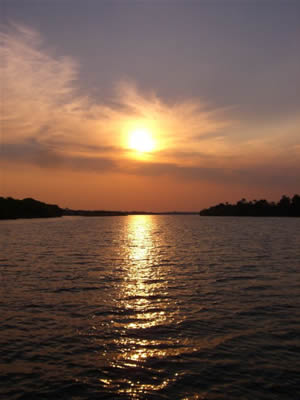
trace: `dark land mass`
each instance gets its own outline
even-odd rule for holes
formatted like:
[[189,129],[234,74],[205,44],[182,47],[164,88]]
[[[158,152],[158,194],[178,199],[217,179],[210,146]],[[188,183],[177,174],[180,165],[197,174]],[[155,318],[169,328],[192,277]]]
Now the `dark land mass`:
[[6,219],[29,218],[42,218],[61,217],[63,214],[63,210],[56,205],[52,205],[48,204],[29,198],[21,200],[14,199],[10,197],[6,198],[0,197],[0,219]]
[[69,208],[61,210],[63,211],[63,216],[83,216],[87,217],[104,216],[125,216],[129,214],[127,212],[117,211],[96,210],[76,210],[68,209]]
[[0,220],[7,219],[30,218],[49,218],[67,216],[75,216],[94,217],[99,216],[103,217],[108,216],[143,215],[182,215],[199,214],[196,212],[179,212],[175,211],[169,212],[162,212],[132,211],[118,211],[96,210],[74,210],[67,208],[65,209],[61,208],[57,205],[53,205],[44,203],[31,198],[28,198],[21,200],[14,199],[10,197],[5,198],[0,196]]
[[57,205],[53,205],[44,203],[31,198],[28,198],[21,200],[14,199],[10,197],[6,198],[0,197],[0,219],[7,219],[30,218],[46,218],[68,216],[118,216],[129,215],[125,212],[117,211],[93,210],[79,210],[65,209],[61,208]]
[[138,211],[117,211],[95,210],[78,210],[64,209],[63,211],[63,215],[69,216],[73,215],[82,216],[115,216],[138,215],[197,215],[200,213],[196,212],[181,212],[177,211],[165,212],[160,212]]
[[[10,197],[0,197],[0,219],[37,218],[49,218],[67,216],[76,216],[93,217],[98,216],[102,217],[109,216],[144,215],[194,215],[198,212],[177,212],[179,211],[163,212],[131,211],[84,210],[73,210],[68,208],[64,209],[57,205],[47,204],[31,198],[20,200],[14,199]],[[240,200],[236,204],[222,203],[200,211],[200,216],[229,216],[278,217],[300,217],[300,196],[296,194],[291,198],[287,196],[283,196],[278,203],[261,200],[248,201],[244,199]]]
[[300,217],[300,196],[296,194],[291,198],[284,195],[278,203],[268,201],[263,199],[261,200],[248,201],[245,199],[239,200],[236,204],[222,203],[200,211],[200,216],[240,216],[263,217]]

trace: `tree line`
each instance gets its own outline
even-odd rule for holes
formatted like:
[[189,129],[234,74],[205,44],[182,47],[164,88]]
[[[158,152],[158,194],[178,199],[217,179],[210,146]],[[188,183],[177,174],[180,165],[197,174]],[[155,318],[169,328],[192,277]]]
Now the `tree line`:
[[282,217],[300,217],[300,196],[296,194],[291,198],[285,195],[284,194],[278,202],[269,202],[265,199],[259,200],[248,201],[244,198],[238,201],[236,204],[222,203],[200,211],[200,216],[259,216]]
[[63,209],[56,205],[47,204],[30,198],[26,198],[22,200],[18,200],[10,197],[5,198],[0,196],[0,219],[5,219],[28,218],[42,218],[59,217],[63,215]]

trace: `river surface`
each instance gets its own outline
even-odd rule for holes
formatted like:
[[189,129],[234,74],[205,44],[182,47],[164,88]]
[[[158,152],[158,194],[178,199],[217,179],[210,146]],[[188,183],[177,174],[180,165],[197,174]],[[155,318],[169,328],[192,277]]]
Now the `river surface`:
[[69,217],[49,219],[0,221],[0,320],[0,397],[6,400],[90,399],[137,400],[179,399],[184,400],[279,399],[300,400],[300,218],[258,218],[202,217],[188,216]]

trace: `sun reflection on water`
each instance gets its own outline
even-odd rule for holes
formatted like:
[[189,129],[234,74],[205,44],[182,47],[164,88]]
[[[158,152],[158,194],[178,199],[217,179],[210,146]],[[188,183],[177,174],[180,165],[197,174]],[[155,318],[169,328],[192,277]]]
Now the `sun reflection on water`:
[[[134,318],[123,327],[129,329],[143,329],[158,325],[166,320],[166,313],[161,307],[161,298],[167,296],[167,289],[166,280],[161,271],[158,249],[161,245],[158,238],[155,239],[155,219],[151,216],[134,216],[129,218],[128,227],[127,262],[123,286],[121,292],[121,299],[123,307],[127,310],[132,310]],[[159,302],[159,307],[156,306]]]
[[[158,373],[146,364],[150,359],[160,360],[167,356],[168,351],[166,346],[162,345],[162,338],[154,330],[171,321],[174,313],[170,309],[168,291],[168,278],[161,265],[161,257],[160,250],[163,246],[162,236],[158,231],[155,216],[131,216],[127,219],[125,255],[126,261],[123,272],[123,280],[119,292],[118,307],[123,310],[125,315],[114,322],[116,328],[120,329],[121,335],[115,340],[115,344],[118,349],[112,358],[112,364],[114,368],[132,370],[132,374],[118,382],[118,393],[137,399],[143,394],[165,388],[176,377],[160,377]],[[137,371],[144,375],[147,371],[147,378],[142,379]],[[169,338],[165,338],[166,343]]]

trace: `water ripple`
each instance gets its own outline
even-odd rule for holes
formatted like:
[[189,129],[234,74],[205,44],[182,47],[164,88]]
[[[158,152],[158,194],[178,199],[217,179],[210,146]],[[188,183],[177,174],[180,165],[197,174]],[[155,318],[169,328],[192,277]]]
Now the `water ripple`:
[[194,216],[133,216],[126,218],[64,218],[55,220],[1,221],[3,236],[0,263],[1,294],[0,301],[0,369],[1,373],[0,392],[7,400],[74,399],[152,400],[167,399],[195,400],[238,399],[281,399],[298,400],[297,394],[300,369],[299,325],[300,315],[299,269],[300,251],[299,241],[300,219],[202,218]]

